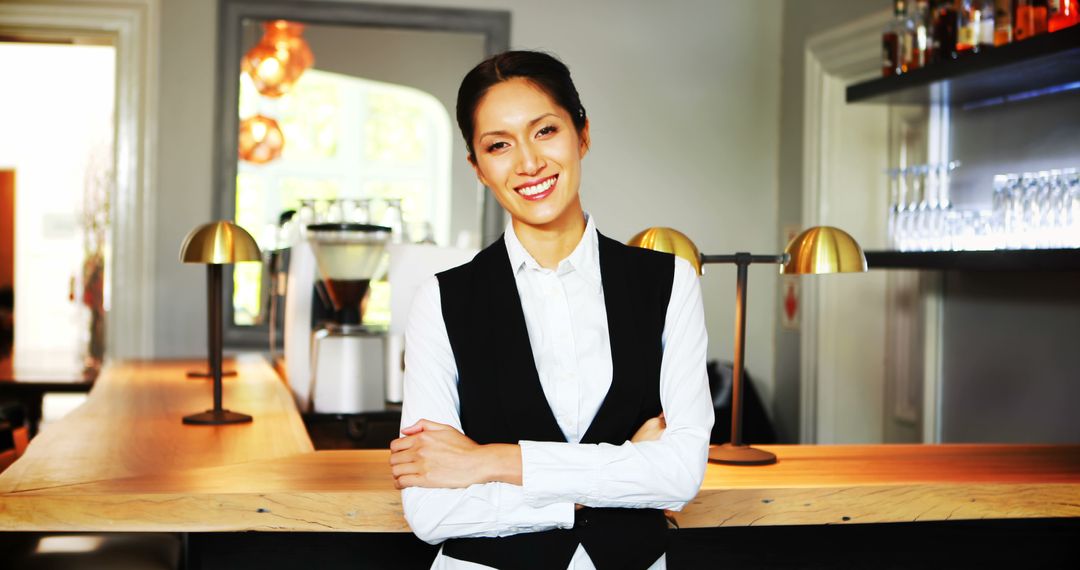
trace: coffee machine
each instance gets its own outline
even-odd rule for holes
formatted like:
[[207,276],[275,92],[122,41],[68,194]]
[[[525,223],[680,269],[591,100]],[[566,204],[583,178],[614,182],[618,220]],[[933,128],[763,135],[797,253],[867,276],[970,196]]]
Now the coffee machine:
[[385,265],[386,245],[390,240],[391,230],[387,227],[353,223],[317,223],[303,226],[301,239],[294,242],[290,256],[288,291],[285,304],[285,356],[289,382],[300,408],[308,412],[349,414],[383,409],[385,405],[384,372],[384,331],[363,325],[363,310],[371,280],[379,277]]

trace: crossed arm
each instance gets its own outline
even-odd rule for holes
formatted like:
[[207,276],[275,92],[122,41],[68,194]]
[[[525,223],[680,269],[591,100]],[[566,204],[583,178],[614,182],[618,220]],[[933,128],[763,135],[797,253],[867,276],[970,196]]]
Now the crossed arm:
[[516,445],[479,445],[462,434],[456,380],[457,371],[442,318],[437,280],[431,279],[417,294],[406,339],[406,374],[402,437],[392,443],[391,468],[401,493],[406,517],[418,537],[434,544],[453,537],[496,536],[572,527],[576,506],[680,509],[696,495],[703,477],[713,416],[705,369],[706,340],[699,284],[692,268],[679,259],[665,326],[660,388],[664,417],[648,420],[631,440],[620,445],[523,441]]
[[[404,436],[391,442],[391,465],[396,487],[466,488],[472,485],[493,482],[522,486],[522,461],[520,444],[477,444],[452,426],[422,419],[402,430]],[[659,440],[667,424],[662,414],[643,423],[631,439],[632,443]]]

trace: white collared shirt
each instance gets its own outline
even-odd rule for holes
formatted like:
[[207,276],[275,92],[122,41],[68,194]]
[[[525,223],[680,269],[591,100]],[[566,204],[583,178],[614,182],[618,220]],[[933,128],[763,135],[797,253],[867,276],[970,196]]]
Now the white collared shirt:
[[[704,475],[713,415],[705,365],[707,341],[699,280],[689,263],[677,257],[662,339],[663,351],[659,389],[667,427],[659,441],[616,444],[580,444],[612,382],[612,362],[599,260],[599,248],[594,219],[588,215],[585,233],[574,251],[553,270],[542,268],[525,249],[509,224],[503,236],[519,294],[539,378],[548,403],[568,442],[521,441],[523,486],[489,482],[464,489],[409,488],[402,491],[404,513],[416,536],[432,544],[459,537],[490,537],[573,527],[575,505],[679,510],[696,495]],[[432,277],[417,292],[407,327],[402,428],[425,418],[460,429],[457,368],[443,319],[437,278]],[[486,567],[440,555],[432,568],[461,570]],[[568,568],[576,570],[593,569],[592,562],[580,544]],[[651,568],[665,568],[663,556]]]

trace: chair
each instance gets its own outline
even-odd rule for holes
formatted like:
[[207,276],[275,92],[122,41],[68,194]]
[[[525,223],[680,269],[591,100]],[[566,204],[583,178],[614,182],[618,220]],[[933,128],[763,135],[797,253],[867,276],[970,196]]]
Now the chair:
[[[728,443],[731,438],[731,397],[733,377],[733,363],[713,360],[706,363],[710,389],[713,399],[715,419],[709,443],[718,444]],[[776,432],[748,373],[744,377],[742,441],[749,444],[766,444],[777,443]]]

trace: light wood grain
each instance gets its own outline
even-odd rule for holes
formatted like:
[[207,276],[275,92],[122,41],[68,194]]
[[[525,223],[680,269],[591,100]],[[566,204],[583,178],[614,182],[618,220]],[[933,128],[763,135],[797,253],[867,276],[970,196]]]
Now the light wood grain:
[[186,370],[205,368],[205,362],[127,362],[107,367],[94,385],[87,402],[34,438],[23,457],[0,476],[0,493],[5,493],[141,475],[181,471],[200,467],[235,464],[314,451],[287,387],[282,384],[265,361],[256,357],[237,360],[238,376],[223,380],[223,406],[255,416],[253,423],[221,426],[197,426],[181,424],[182,417],[212,407],[212,385],[208,379],[187,379]]
[[[225,405],[256,416],[249,426],[183,426],[178,418],[207,406],[210,385],[183,376],[195,363],[126,364],[108,369],[92,392],[88,403],[33,442],[25,455],[0,477],[0,529],[55,531],[231,531],[408,532],[389,470],[387,450],[314,451],[286,387],[261,360],[238,361],[239,377],[226,381]],[[838,524],[1047,517],[1080,517],[1080,446],[994,445],[853,445],[849,446],[762,446],[778,455],[778,464],[760,467],[708,466],[700,494],[676,517],[683,528],[725,526]]]

